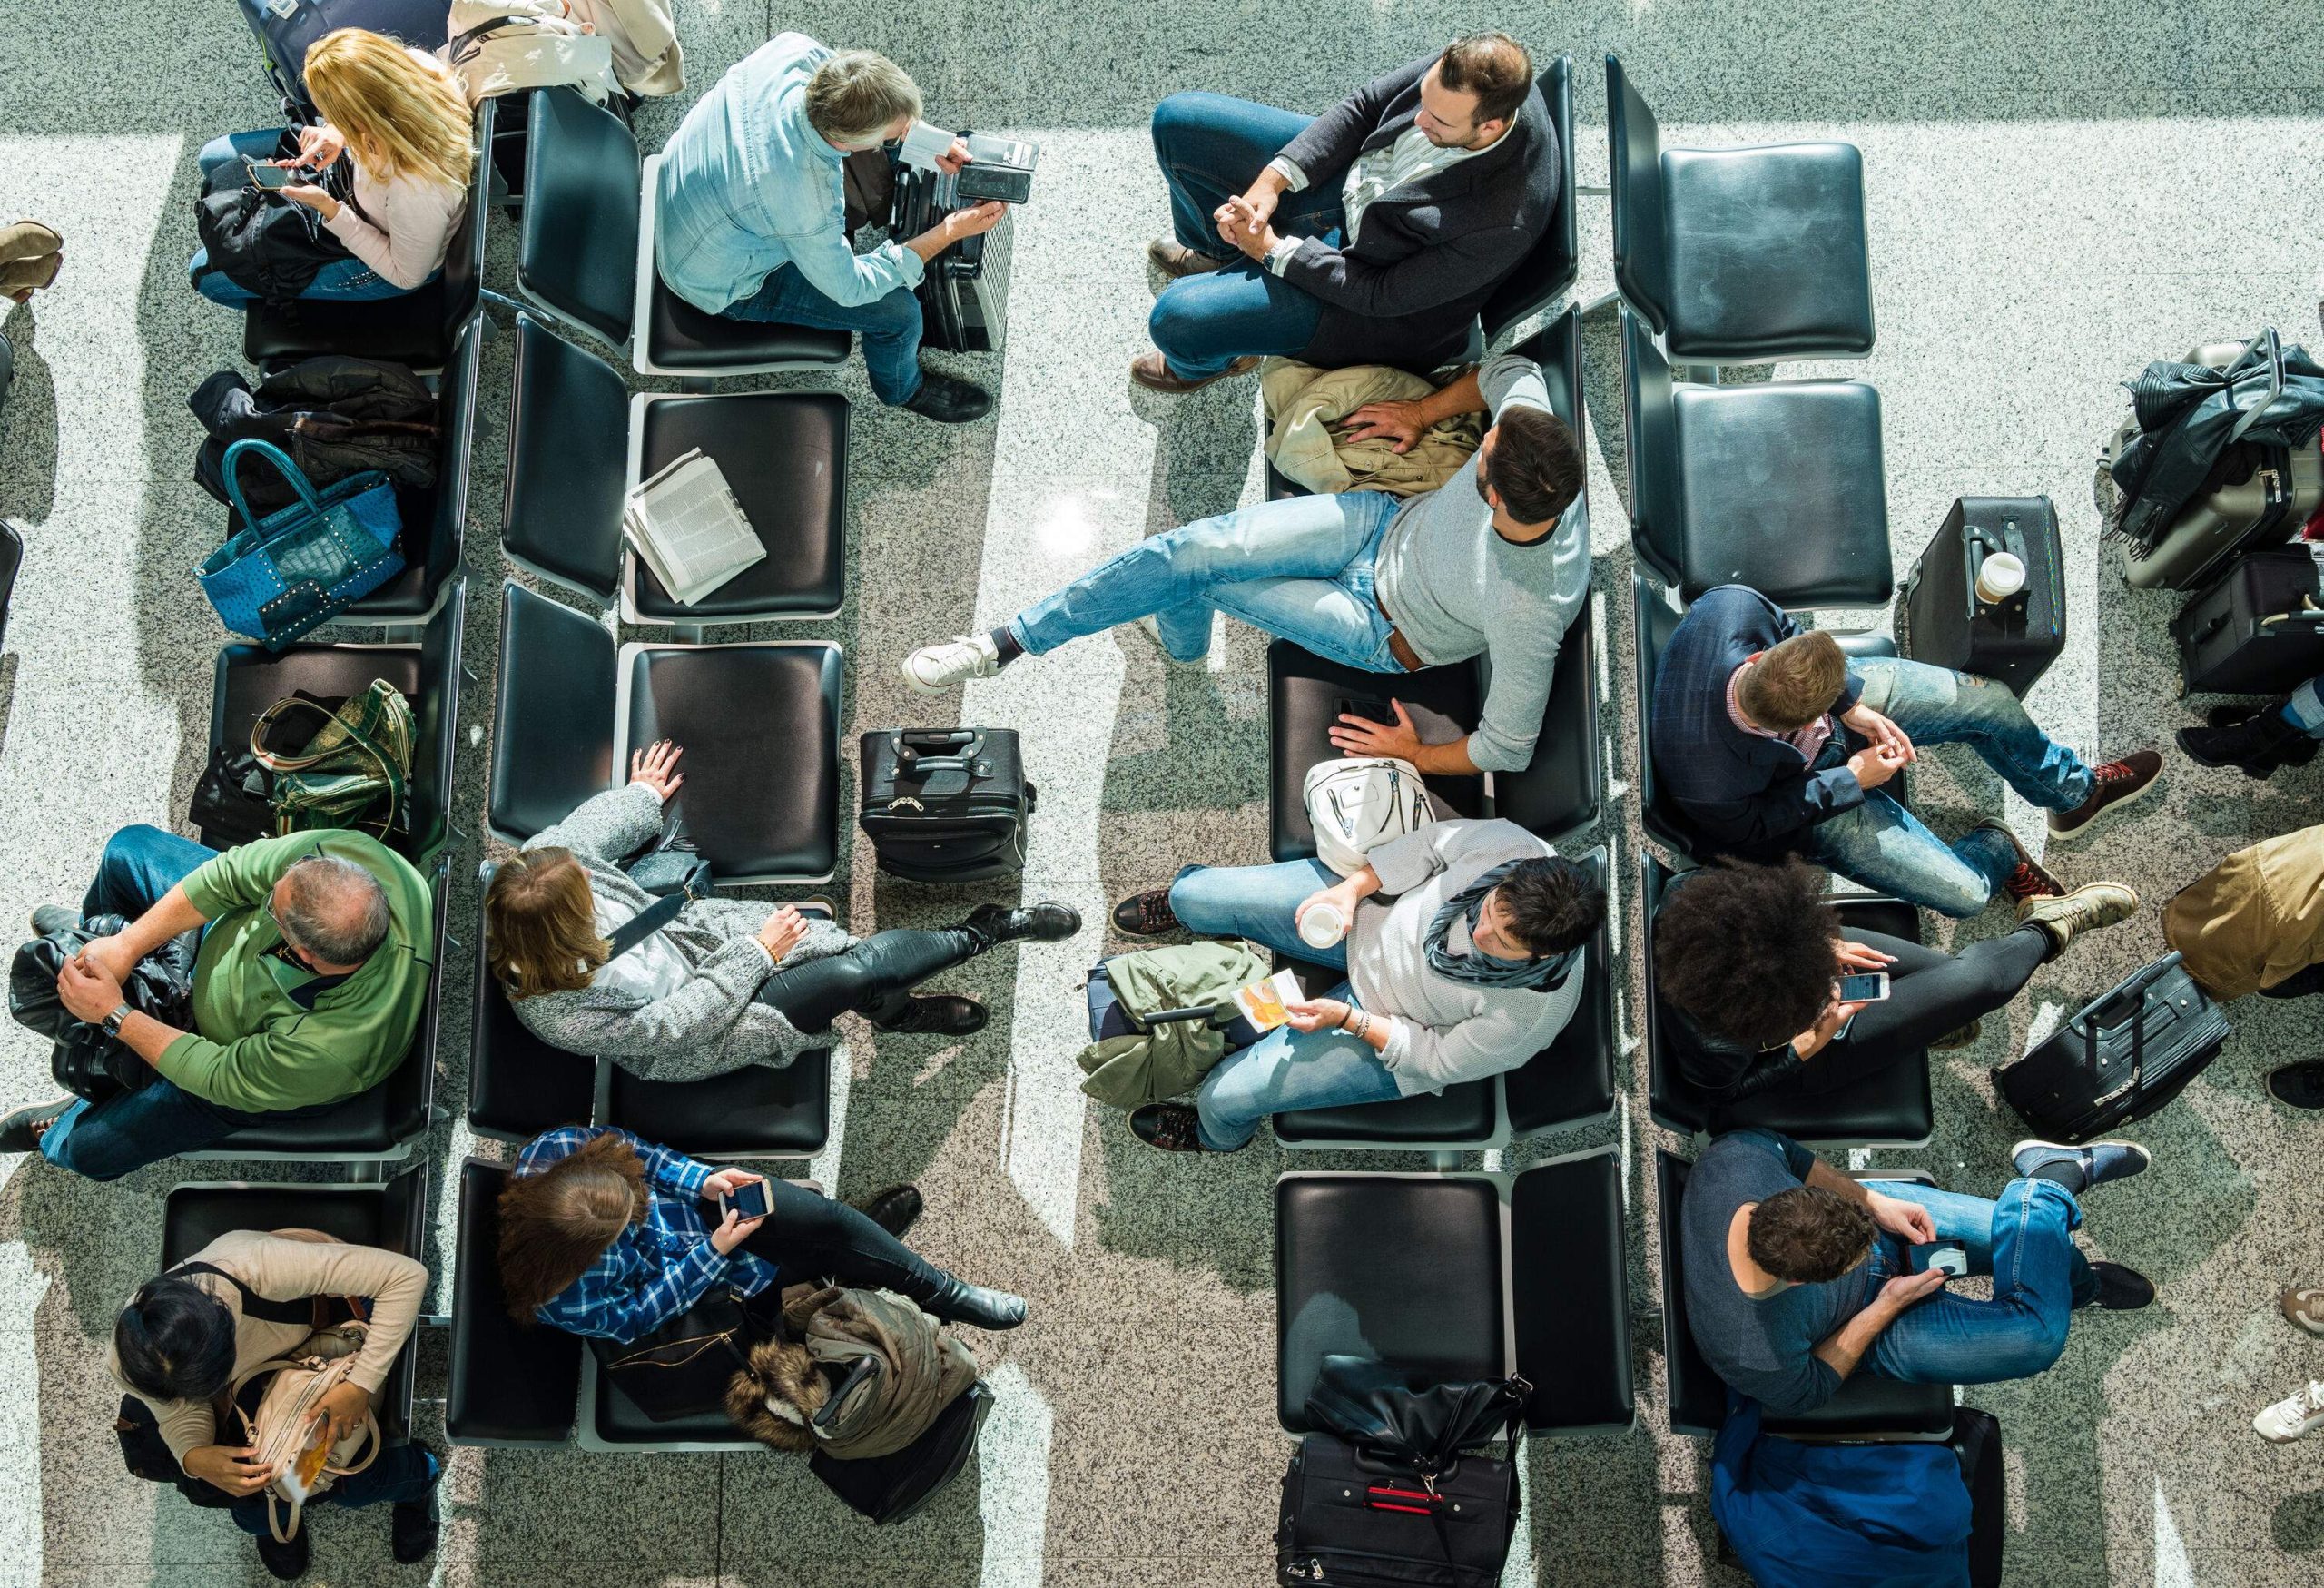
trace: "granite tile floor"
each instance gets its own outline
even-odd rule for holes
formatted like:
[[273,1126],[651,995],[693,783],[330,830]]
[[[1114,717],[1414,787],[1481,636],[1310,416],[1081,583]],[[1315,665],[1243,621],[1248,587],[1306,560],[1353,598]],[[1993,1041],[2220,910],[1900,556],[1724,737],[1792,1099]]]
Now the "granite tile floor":
[[[695,87],[783,26],[887,50],[917,76],[940,119],[1019,130],[1047,143],[1038,200],[1021,212],[1007,352],[937,361],[995,387],[995,417],[951,430],[880,409],[853,365],[834,379],[855,401],[849,605],[834,621],[759,631],[836,638],[852,660],[843,733],[950,717],[903,689],[894,661],[923,639],[988,623],[1138,536],[1257,498],[1253,383],[1162,400],[1127,384],[1151,289],[1138,247],[1164,215],[1142,121],[1161,94],[1196,86],[1316,110],[1366,76],[1488,21],[1576,56],[1582,180],[1604,181],[1600,51],[1620,51],[1676,142],[1846,137],[1864,148],[1881,344],[1862,365],[1782,367],[1779,377],[1864,376],[1882,390],[1895,557],[1906,568],[1956,494],[2048,492],[2067,533],[2071,644],[2031,703],[2064,738],[2111,755],[2190,721],[2162,630],[2176,598],[2127,590],[2089,505],[2091,462],[2142,362],[2269,324],[2313,336],[2324,90],[2270,64],[2317,57],[2319,13],[2251,0],[1951,6],[1803,0],[1757,7],[1584,0],[1455,17],[1407,1],[1233,3],[677,0]],[[810,1172],[848,1196],[912,1179],[929,1198],[918,1244],[972,1277],[1028,1293],[1035,1321],[1012,1335],[970,1336],[1000,1400],[976,1469],[912,1526],[874,1534],[777,1458],[455,1452],[443,1547],[426,1568],[389,1565],[383,1517],[320,1516],[315,1581],[634,1588],[1262,1583],[1285,1442],[1273,1425],[1270,1184],[1280,1170],[1360,1161],[1273,1149],[1195,1163],[1150,1153],[1075,1091],[1082,970],[1104,951],[1103,907],[1191,860],[1260,860],[1265,834],[1264,643],[1226,626],[1206,669],[1173,667],[1134,629],[972,686],[960,719],[1020,728],[1042,799],[1022,894],[1072,902],[1092,924],[1078,941],[993,956],[951,981],[992,1004],[992,1027],[960,1044],[850,1031],[837,1141]],[[0,921],[77,893],[107,832],[133,820],[178,825],[204,755],[217,628],[187,577],[222,518],[191,479],[192,386],[239,360],[239,324],[185,289],[196,147],[274,114],[250,40],[225,0],[135,0],[96,36],[51,7],[0,7],[0,214],[46,218],[69,237],[62,285],[3,320],[19,370],[0,420],[0,510],[29,529],[0,670]],[[2260,1076],[2324,1038],[2316,1011],[2252,1000],[2222,1060],[2141,1131],[2155,1170],[2092,1200],[2090,1245],[2156,1277],[2162,1305],[2140,1316],[2083,1320],[2063,1363],[2037,1381],[1974,1389],[2008,1437],[2013,1583],[2266,1584],[2311,1572],[2324,1526],[2314,1448],[2262,1445],[2247,1420],[2319,1366],[2319,1350],[2273,1314],[2276,1287],[2324,1271],[2310,1169],[2319,1127],[2268,1100]],[[161,1198],[182,1178],[290,1178],[278,1166],[165,1165],[103,1188],[18,1159],[0,1169],[0,1581],[88,1588],[263,1581],[241,1535],[120,1471],[103,1358],[112,1310],[157,1261]],[[1664,1428],[1650,1160],[1641,1065],[1632,1048],[1617,1121],[1502,1154],[1508,1167],[1613,1139],[1627,1154],[1638,1432],[1532,1444],[1512,1584],[1718,1583],[1702,1446]],[[1924,1165],[1957,1189],[1993,1189],[2014,1134],[1985,1072],[2161,946],[2152,906],[2229,849],[2314,819],[2324,772],[2255,783],[2176,759],[2147,814],[2055,860],[2069,879],[2124,878],[2150,910],[2047,971],[1976,1048],[1941,1058],[1936,1140],[1875,1162]],[[1596,575],[1613,787],[1635,775],[1619,371],[1610,315],[1587,322]],[[496,540],[511,339],[487,344],[468,538],[470,666],[458,785],[463,826],[481,827],[501,557]],[[851,853],[830,893],[857,930],[950,920],[964,898],[880,877]],[[1947,755],[1921,780],[1919,802],[1949,832],[1992,813],[2039,827],[1982,769]],[[506,1150],[448,1120],[428,1134],[438,1310],[448,1305],[454,1163]],[[1583,197],[1581,299],[1610,287],[1605,200]],[[38,1044],[0,1034],[0,1098],[44,1090]],[[1626,801],[1592,833],[1633,893],[1640,841]],[[465,1020],[448,1019],[439,1095],[465,1096]],[[455,849],[457,932],[474,921],[474,838]],[[491,283],[514,290],[508,224],[496,215]],[[648,148],[675,127],[682,101],[640,114]],[[442,1340],[425,1339],[421,1395],[441,1394]],[[1636,931],[1620,1007],[1635,1044]]]

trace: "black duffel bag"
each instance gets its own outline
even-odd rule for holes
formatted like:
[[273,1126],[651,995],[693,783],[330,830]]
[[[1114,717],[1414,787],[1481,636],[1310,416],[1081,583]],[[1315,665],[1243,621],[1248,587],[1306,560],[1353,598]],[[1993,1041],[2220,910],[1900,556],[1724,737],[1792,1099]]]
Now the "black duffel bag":
[[994,1403],[994,1393],[980,1380],[953,1398],[922,1435],[905,1448],[882,1456],[842,1461],[820,1447],[809,1458],[810,1470],[843,1503],[875,1524],[894,1524],[909,1520],[961,1473],[975,1448],[981,1427]]
[[860,824],[874,848],[880,871],[908,880],[936,883],[980,882],[1017,873],[1024,867],[1027,824],[1038,794],[1023,775],[1018,736],[1014,730],[962,728],[950,730],[881,730],[862,735],[859,745],[862,786]]
[[[9,978],[9,1011],[20,1025],[54,1040],[51,1071],[56,1083],[78,1096],[99,1102],[122,1091],[141,1090],[153,1080],[154,1070],[126,1045],[69,1012],[58,997],[56,983],[64,964],[93,939],[118,934],[127,924],[120,915],[103,915],[48,927],[16,951]],[[123,1000],[132,1009],[180,1030],[192,1029],[192,997],[199,930],[170,940],[136,964],[123,990]]]
[[1992,1071],[1997,1090],[2039,1137],[2063,1143],[2083,1144],[2162,1110],[2219,1055],[2230,1028],[2223,1014],[2183,967],[2175,951],[2143,967],[2084,1008],[2023,1058]]

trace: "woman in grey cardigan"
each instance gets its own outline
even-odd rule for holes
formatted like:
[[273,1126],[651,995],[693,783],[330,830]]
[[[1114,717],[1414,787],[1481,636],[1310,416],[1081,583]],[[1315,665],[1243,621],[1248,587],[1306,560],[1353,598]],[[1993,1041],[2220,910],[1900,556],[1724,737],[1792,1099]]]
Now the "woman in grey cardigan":
[[[1295,959],[1344,969],[1348,979],[1323,997],[1288,1003],[1289,1022],[1221,1061],[1198,1088],[1196,1107],[1154,1103],[1133,1111],[1128,1123],[1140,1139],[1168,1151],[1226,1151],[1246,1146],[1265,1117],[1285,1111],[1384,1101],[1490,1076],[1523,1063],[1550,1044],[1577,1007],[1585,969],[1581,950],[1602,922],[1606,899],[1587,872],[1515,824],[1500,819],[1434,822],[1371,851],[1362,870],[1343,880],[1317,860],[1240,868],[1188,867],[1170,888],[1135,895],[1115,909],[1115,925],[1136,936],[1184,928],[1198,935],[1245,938]],[[1350,928],[1330,949],[1306,943],[1296,930],[1302,916],[1327,908]]]
[[658,902],[617,863],[662,832],[662,806],[682,784],[677,747],[664,741],[633,755],[629,784],[593,797],[497,870],[485,894],[488,962],[527,1029],[559,1049],[615,1060],[643,1079],[683,1083],[726,1072],[746,1064],[786,1065],[801,1052],[823,1045],[834,1017],[852,1010],[885,1031],[967,1035],[985,1024],[984,1007],[964,995],[913,995],[919,982],[1009,941],[1060,941],[1079,930],[1078,913],[1065,905],[980,906],[950,929],[885,931],[862,941],[794,909],[718,897],[687,901],[675,917],[615,954],[613,942],[624,925]]

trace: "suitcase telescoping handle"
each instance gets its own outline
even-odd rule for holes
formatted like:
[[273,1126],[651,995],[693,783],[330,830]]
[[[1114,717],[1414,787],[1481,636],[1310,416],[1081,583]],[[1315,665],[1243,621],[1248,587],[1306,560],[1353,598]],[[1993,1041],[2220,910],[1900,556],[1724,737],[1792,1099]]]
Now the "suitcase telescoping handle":
[[2132,1034],[2132,1069],[2129,1087],[2134,1090],[2143,1080],[2143,1015],[2148,988],[2181,963],[2181,955],[2175,950],[2131,975],[2085,1011],[2085,1059],[2094,1077],[2099,1071],[2098,1044],[2100,1029],[2122,1024],[2125,1010]]
[[984,735],[980,730],[965,728],[948,730],[897,730],[890,735],[898,778],[925,778],[940,771],[954,771],[965,775],[971,774],[973,763],[983,748]]
[[[1977,578],[1986,557],[2003,551],[2015,557],[2031,579],[2034,565],[2028,556],[2026,539],[2014,513],[2006,516],[1998,535],[1982,525],[1969,527],[1964,538],[1966,567],[1966,620],[1974,624],[1983,605],[1976,592]],[[2022,587],[2017,594],[1999,605],[2023,614],[2030,607],[2030,586]]]

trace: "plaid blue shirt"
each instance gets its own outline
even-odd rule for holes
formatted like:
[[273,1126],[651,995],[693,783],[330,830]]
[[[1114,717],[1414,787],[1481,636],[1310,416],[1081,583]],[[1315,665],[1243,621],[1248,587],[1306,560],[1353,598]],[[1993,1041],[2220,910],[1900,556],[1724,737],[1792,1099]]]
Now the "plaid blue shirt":
[[755,1296],[775,1281],[775,1267],[742,1248],[729,1258],[719,1253],[709,1238],[714,1226],[704,1217],[703,1185],[714,1170],[708,1166],[619,1129],[575,1126],[549,1131],[527,1145],[515,1170],[519,1177],[540,1174],[596,1137],[611,1132],[627,1140],[643,1161],[649,1197],[645,1219],[626,1228],[589,1270],[537,1311],[540,1321],[575,1334],[629,1344],[681,1314],[718,1283],[743,1296]]

